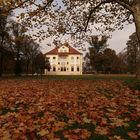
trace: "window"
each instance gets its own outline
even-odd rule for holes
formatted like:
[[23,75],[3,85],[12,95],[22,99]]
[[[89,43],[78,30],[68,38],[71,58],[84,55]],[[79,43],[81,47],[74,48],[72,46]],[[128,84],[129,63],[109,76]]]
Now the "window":
[[67,70],[66,67],[61,67],[61,71],[66,71]]
[[80,71],[79,67],[77,67],[77,71]]
[[63,67],[61,67],[61,71],[63,71]]
[[60,64],[60,62],[57,63]]
[[69,62],[66,63],[69,64]]
[[53,59],[56,59],[56,57],[53,57]]
[[72,55],[71,60],[72,64],[74,61],[74,57]]
[[74,71],[74,67],[72,65],[71,70],[72,71]]
[[71,60],[74,60],[74,57],[71,57]]
[[79,59],[79,57],[76,58]]
[[53,71],[56,71],[56,69],[57,68],[53,67]]

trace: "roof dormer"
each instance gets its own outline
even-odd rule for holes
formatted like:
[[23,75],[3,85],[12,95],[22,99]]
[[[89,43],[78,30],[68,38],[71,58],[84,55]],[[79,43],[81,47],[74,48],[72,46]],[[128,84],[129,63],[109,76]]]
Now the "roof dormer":
[[63,45],[58,49],[58,53],[69,53],[69,48],[67,46]]

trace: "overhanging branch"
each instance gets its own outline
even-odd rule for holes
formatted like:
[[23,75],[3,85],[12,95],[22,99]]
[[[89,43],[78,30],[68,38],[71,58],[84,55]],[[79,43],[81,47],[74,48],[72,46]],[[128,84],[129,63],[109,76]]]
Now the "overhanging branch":
[[[21,7],[23,5],[28,2],[30,2],[30,0],[24,0],[22,3],[22,1],[17,5],[12,6],[9,8],[8,9],[4,8],[5,10],[1,13],[0,14],[6,14],[13,10],[14,10]],[[5,5],[1,6],[4,7],[4,6]],[[13,3],[15,4],[14,1]]]
[[122,0],[115,0],[113,1],[119,4],[130,11],[133,12],[133,11],[130,5],[125,2]]
[[126,3],[122,0],[105,0],[101,2],[92,9],[89,13],[89,14],[85,27],[85,33],[87,30],[87,28],[90,20],[92,16],[93,12],[95,12],[97,8],[98,9],[101,5],[108,3],[115,2],[127,9],[132,12],[133,12],[133,11],[130,5]]
[[101,2],[92,9],[89,13],[89,14],[85,27],[85,33],[87,30],[87,28],[90,20],[92,16],[93,12],[97,11],[95,10],[97,9],[102,5],[108,3],[113,2],[113,0],[105,0],[107,1],[103,1]]

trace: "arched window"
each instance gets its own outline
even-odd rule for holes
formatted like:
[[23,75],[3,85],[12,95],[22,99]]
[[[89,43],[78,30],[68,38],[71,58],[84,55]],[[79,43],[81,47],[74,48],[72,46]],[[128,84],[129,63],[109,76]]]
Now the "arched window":
[[63,71],[63,67],[61,67],[61,71]]
[[77,67],[77,71],[80,71],[79,66]]
[[72,71],[74,71],[74,67],[72,65],[71,70]]
[[53,70],[54,71],[56,71],[56,67],[54,65]]
[[66,67],[61,67],[61,71],[66,71]]

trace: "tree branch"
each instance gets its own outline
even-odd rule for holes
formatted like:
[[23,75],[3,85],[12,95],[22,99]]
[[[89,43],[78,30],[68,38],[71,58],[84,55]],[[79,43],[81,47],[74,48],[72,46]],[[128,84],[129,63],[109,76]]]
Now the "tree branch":
[[[14,6],[10,6],[12,7],[8,9],[4,8],[6,9],[1,13],[0,14],[6,14],[15,9],[20,7],[26,3],[26,2],[30,2],[30,0],[26,0],[22,2],[16,6],[17,5]],[[14,4],[15,4],[15,3],[14,2]],[[3,7],[3,6],[2,5],[2,7]]]
[[51,5],[54,0],[47,0],[49,1],[45,4],[43,5],[45,6],[41,6],[37,4],[34,2],[31,3],[33,4],[39,8],[39,10],[44,10],[50,5]]
[[93,13],[93,12],[97,11],[95,10],[97,9],[102,5],[108,3],[113,2],[113,0],[106,0],[101,2],[93,8],[89,13],[89,15],[86,23],[85,30],[86,33],[87,29],[87,28],[90,20]]
[[90,20],[92,16],[93,12],[97,11],[95,10],[97,9],[102,5],[108,3],[115,2],[127,9],[131,12],[133,13],[133,11],[130,5],[126,3],[122,0],[106,0],[101,2],[93,8],[89,13],[89,14],[85,27],[85,33],[87,30],[87,28]]
[[115,0],[113,1],[119,4],[130,11],[133,12],[132,7],[128,4],[122,0]]

